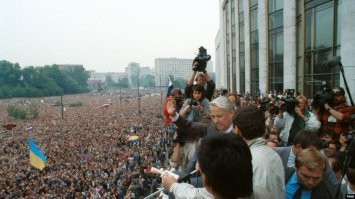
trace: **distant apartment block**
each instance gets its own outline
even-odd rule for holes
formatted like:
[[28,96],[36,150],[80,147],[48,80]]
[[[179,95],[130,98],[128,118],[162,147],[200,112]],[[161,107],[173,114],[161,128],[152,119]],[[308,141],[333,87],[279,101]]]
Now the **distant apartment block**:
[[174,79],[183,78],[181,79],[186,79],[191,75],[192,71],[191,66],[192,68],[192,65],[193,59],[170,58],[158,58],[156,59],[155,60],[155,85],[158,86],[164,86],[168,85],[168,76],[174,76]]

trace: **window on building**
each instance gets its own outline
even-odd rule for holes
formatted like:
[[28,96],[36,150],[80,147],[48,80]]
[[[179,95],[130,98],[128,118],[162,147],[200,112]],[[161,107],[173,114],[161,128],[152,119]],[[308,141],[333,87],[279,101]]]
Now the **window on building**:
[[239,89],[240,93],[245,93],[245,43],[244,30],[245,32],[244,23],[244,0],[240,0],[238,1],[239,19]]
[[305,96],[312,97],[314,93],[323,89],[323,82],[329,83],[332,87],[339,86],[339,71],[338,67],[332,68],[325,67],[325,63],[335,56],[340,54],[340,32],[341,0],[337,1],[321,0],[306,0],[304,5],[305,9],[305,20],[304,24],[305,28],[304,36],[305,40],[304,47],[304,66],[303,71],[304,79],[303,86]]
[[259,52],[258,25],[258,7],[257,0],[251,0],[250,3],[250,55],[251,73],[250,75],[251,89],[250,91],[253,96],[259,89]]
[[269,55],[268,74],[269,82],[268,89],[274,91],[282,92],[284,88],[283,87],[283,32],[283,0],[268,0],[268,17],[269,42],[268,51],[269,49],[268,57]]
[[232,60],[231,66],[232,76],[232,82],[231,87],[232,91],[236,91],[236,83],[237,85],[236,78],[236,59],[237,61],[236,56],[236,29],[235,14],[235,8],[236,8],[235,4],[236,4],[235,0],[231,0],[231,26],[232,32],[231,30],[232,36],[232,44],[231,42],[232,50],[232,54],[231,52]]
[[230,86],[230,82],[231,66],[230,60],[231,56],[230,47],[230,28],[230,14],[229,1],[227,0],[225,4],[223,9],[224,11],[224,16],[226,31],[225,29],[226,35],[226,55],[226,59],[227,77],[227,87],[229,90]]

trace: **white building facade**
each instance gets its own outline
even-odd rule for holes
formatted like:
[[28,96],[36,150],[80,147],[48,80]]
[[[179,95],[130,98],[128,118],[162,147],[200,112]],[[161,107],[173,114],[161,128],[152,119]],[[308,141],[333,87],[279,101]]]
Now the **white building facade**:
[[219,0],[220,18],[220,29],[215,41],[216,49],[216,63],[223,64],[224,69],[216,70],[216,80],[217,88],[222,87],[241,93],[252,93],[274,91],[282,92],[286,89],[294,89],[310,98],[318,91],[322,90],[322,82],[328,82],[332,88],[340,86],[345,88],[339,65],[332,67],[327,67],[327,63],[336,56],[341,56],[341,61],[344,67],[345,76],[353,97],[355,92],[355,5],[353,0]]

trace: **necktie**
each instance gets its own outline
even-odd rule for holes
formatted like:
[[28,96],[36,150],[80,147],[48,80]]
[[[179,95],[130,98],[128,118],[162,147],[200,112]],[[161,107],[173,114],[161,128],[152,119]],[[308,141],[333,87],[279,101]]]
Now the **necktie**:
[[300,185],[294,195],[293,199],[301,199],[302,189],[302,188]]

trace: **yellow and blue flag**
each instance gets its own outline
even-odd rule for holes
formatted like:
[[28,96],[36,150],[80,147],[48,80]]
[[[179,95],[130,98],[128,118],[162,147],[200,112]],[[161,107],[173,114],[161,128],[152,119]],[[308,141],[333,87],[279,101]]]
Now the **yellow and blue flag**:
[[45,167],[46,159],[45,155],[40,151],[34,142],[31,136],[29,138],[30,157],[30,164],[36,168],[40,169],[41,170]]

